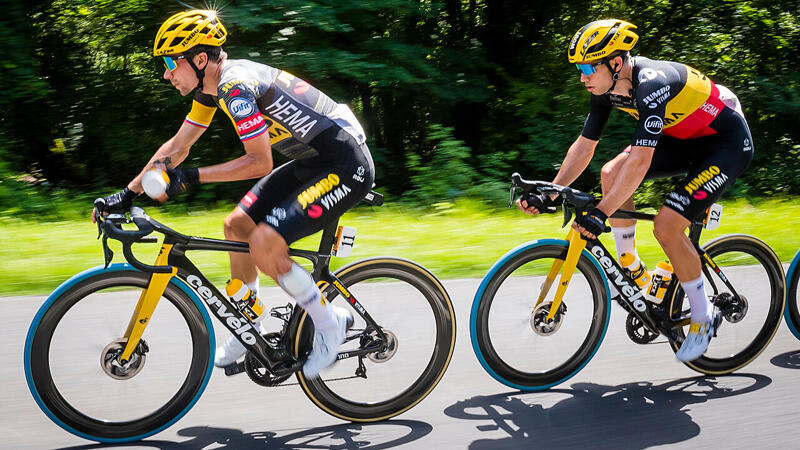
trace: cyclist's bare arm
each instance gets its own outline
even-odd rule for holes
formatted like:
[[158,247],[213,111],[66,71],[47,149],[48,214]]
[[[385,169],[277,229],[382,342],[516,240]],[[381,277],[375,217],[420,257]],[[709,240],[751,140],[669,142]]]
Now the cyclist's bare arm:
[[235,181],[263,177],[272,171],[273,166],[273,162],[269,137],[268,132],[243,142],[246,154],[240,157],[221,164],[199,168],[199,176],[201,182],[218,182]]
[[552,182],[564,186],[568,186],[578,178],[586,168],[591,160],[598,142],[597,140],[591,140],[583,136],[579,136],[570,147],[560,168],[558,173]]
[[159,148],[141,172],[128,184],[128,188],[137,193],[142,193],[141,179],[144,173],[151,168],[154,163],[164,160],[169,157],[170,167],[174,167],[181,163],[188,155],[191,147],[203,133],[206,129],[191,124],[187,122],[183,122],[181,126],[174,136],[164,143]]
[[642,182],[650,166],[654,151],[654,147],[636,146],[632,146],[631,150],[627,157],[622,161],[620,171],[613,185],[596,207],[609,216],[622,206],[626,200],[630,198]]

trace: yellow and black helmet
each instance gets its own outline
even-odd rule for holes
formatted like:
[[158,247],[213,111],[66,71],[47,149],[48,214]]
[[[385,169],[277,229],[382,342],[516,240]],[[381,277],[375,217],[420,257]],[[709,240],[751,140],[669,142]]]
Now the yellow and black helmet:
[[591,22],[580,29],[571,40],[568,51],[568,58],[571,63],[601,59],[616,51],[627,51],[633,48],[639,37],[634,31],[637,27],[631,23],[615,19],[608,19]]
[[165,21],[158,31],[154,42],[153,55],[158,56],[180,54],[198,45],[220,46],[226,41],[227,31],[219,19],[215,10],[190,10],[175,14]]

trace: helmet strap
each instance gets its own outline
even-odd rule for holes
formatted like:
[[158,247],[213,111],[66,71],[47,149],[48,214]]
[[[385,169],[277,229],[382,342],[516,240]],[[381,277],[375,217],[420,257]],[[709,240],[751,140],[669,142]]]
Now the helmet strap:
[[611,87],[602,95],[605,95],[611,93],[614,89],[619,78],[619,73],[622,69],[621,65],[618,71],[614,71],[610,65],[608,60],[607,58],[604,62],[604,63],[609,70],[610,73],[612,73],[612,79],[613,81]]
[[195,89],[202,93],[203,87],[203,81],[205,74],[205,70],[208,63],[208,59],[205,66],[201,69],[197,67],[193,61],[193,54],[191,58],[187,56],[186,60],[195,72],[198,79],[198,83]]

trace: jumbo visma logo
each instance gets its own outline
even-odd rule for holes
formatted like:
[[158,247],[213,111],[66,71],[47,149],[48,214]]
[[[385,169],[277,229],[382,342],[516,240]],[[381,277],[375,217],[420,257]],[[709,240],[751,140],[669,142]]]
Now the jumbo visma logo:
[[[684,189],[688,192],[688,194],[699,200],[705,199],[707,195],[705,192],[697,192],[703,185],[714,179],[716,175],[720,174],[720,170],[718,166],[713,165],[700,173],[685,185]],[[724,177],[726,181],[728,177]],[[715,188],[719,186],[715,186]]]
[[305,190],[297,196],[297,200],[301,207],[304,210],[323,195],[329,192],[340,183],[340,179],[338,175],[334,174],[329,174],[328,176]]

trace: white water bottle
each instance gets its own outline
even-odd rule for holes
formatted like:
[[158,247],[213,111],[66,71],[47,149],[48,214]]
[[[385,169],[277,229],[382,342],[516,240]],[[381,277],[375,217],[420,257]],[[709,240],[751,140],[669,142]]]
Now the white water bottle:
[[667,290],[672,279],[673,269],[669,263],[664,261],[658,263],[657,267],[652,276],[652,280],[645,295],[646,299],[654,303],[659,304],[663,301]]

